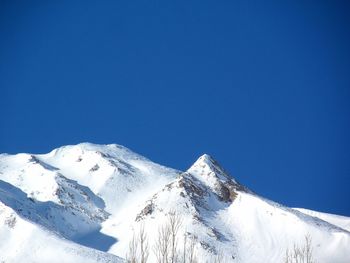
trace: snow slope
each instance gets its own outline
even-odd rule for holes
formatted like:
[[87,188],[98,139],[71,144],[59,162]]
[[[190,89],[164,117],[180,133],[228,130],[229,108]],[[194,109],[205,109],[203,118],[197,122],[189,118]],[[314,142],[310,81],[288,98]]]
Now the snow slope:
[[326,213],[319,212],[301,208],[293,208],[305,214],[322,219],[323,220],[350,232],[350,218],[348,217],[342,216]]
[[[178,235],[178,244],[182,244],[184,240],[194,240],[196,255],[199,262],[213,262],[218,255],[224,262],[252,263],[257,262],[282,262],[287,249],[291,249],[295,244],[302,245],[307,234],[311,237],[314,258],[316,262],[328,263],[350,263],[350,218],[332,215],[309,210],[288,208],[256,195],[231,177],[214,159],[207,155],[203,155],[186,171],[179,171],[159,165],[119,145],[98,145],[86,143],[61,147],[47,154],[0,154],[0,262],[70,262],[121,262],[128,252],[131,239],[143,227],[146,232],[150,248],[154,247],[158,236],[158,229],[168,221],[169,215],[175,212],[181,217],[181,225]],[[156,262],[152,248],[148,262]],[[182,254],[182,246],[178,245],[179,253]]]
[[[18,210],[26,208],[13,196],[17,194],[10,186],[0,180],[0,258],[0,262],[26,262],[30,263],[39,262],[46,262],[59,263],[63,262],[72,263],[92,263],[99,262],[103,263],[112,262],[123,262],[123,260],[113,255],[97,250],[85,247],[70,241],[56,234],[48,229],[43,228],[38,225],[27,220],[18,214]],[[16,207],[17,211],[11,208],[11,206]],[[9,206],[5,205],[7,202]]]

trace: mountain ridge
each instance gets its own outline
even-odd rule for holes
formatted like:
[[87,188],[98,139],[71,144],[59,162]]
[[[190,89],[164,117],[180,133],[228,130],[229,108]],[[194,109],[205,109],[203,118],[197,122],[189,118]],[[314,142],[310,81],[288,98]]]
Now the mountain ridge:
[[[7,248],[5,233],[15,240],[20,238],[15,234],[17,225],[10,222],[17,221],[30,225],[37,233],[47,232],[66,250],[74,245],[73,253],[65,252],[69,258],[66,262],[83,262],[87,256],[91,262],[122,262],[128,252],[132,236],[144,225],[148,237],[150,246],[154,247],[159,227],[165,224],[169,214],[176,212],[181,218],[182,223],[179,229],[179,244],[187,237],[195,239],[196,254],[200,262],[212,262],[214,257],[219,255],[228,262],[283,262],[284,252],[296,243],[300,243],[306,235],[311,235],[314,245],[315,258],[320,262],[347,263],[350,258],[350,218],[326,214],[310,210],[289,208],[259,196],[230,176],[215,159],[204,153],[184,172],[157,164],[123,146],[115,144],[102,145],[86,143],[76,145],[62,146],[46,154],[0,154],[0,203],[4,209],[0,213],[0,250]],[[0,260],[7,262],[24,262],[21,253],[16,253],[0,255]],[[39,245],[42,251],[55,251],[45,242]],[[39,254],[36,258],[27,256],[25,262],[42,262]],[[31,237],[28,233],[28,245],[23,247],[23,251],[29,251]],[[150,254],[149,262],[156,262],[155,255]],[[42,240],[45,235],[39,234]],[[84,253],[79,255],[80,248]]]

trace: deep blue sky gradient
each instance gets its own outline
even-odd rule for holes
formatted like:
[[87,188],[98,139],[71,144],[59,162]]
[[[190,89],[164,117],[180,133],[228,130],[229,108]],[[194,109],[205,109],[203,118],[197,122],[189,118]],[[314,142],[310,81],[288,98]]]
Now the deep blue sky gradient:
[[201,153],[210,153],[237,179],[261,195],[290,206],[303,207],[350,216],[350,18],[348,1],[268,1],[174,1],[0,1],[0,152],[47,152],[58,146],[87,141],[97,143],[119,143],[157,162],[179,169],[186,169]]

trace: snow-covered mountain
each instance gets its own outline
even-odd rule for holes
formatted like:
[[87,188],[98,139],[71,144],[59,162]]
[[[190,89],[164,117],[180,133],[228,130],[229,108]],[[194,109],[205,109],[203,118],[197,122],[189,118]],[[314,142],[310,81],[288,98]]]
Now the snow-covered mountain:
[[[325,263],[350,263],[350,218],[303,209],[292,209],[258,196],[231,177],[214,159],[207,155],[203,155],[186,171],[179,171],[159,165],[119,145],[98,145],[84,143],[76,145],[60,147],[47,154],[0,154],[0,262],[123,262],[130,249],[133,237],[138,235],[140,229],[144,229],[148,241],[149,253],[148,262],[155,262],[159,247],[157,243],[160,231],[168,222],[170,216],[175,214],[180,222],[177,235],[177,248],[180,261],[182,255],[192,249],[199,262],[235,262],[239,263],[284,262],[287,249],[291,251],[296,246],[302,247],[306,236],[309,237],[314,262]],[[183,245],[190,240],[192,248]]]

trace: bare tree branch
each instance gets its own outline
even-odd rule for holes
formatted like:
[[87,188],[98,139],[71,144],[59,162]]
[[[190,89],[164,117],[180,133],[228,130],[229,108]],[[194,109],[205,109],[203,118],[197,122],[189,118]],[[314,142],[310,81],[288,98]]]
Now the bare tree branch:
[[314,258],[313,260],[312,240],[310,234],[305,235],[305,243],[304,245],[300,247],[294,243],[293,248],[291,251],[287,248],[285,256],[284,260],[284,263],[315,263]]
[[182,219],[180,215],[175,211],[171,211],[169,214],[169,219],[168,223],[170,232],[170,263],[176,263],[178,259],[177,242],[177,240],[178,232],[182,224]]
[[169,227],[170,226],[166,225],[164,226],[160,226],[158,229],[158,234],[157,238],[153,247],[153,251],[156,257],[157,263],[168,263],[169,251],[170,231]]

